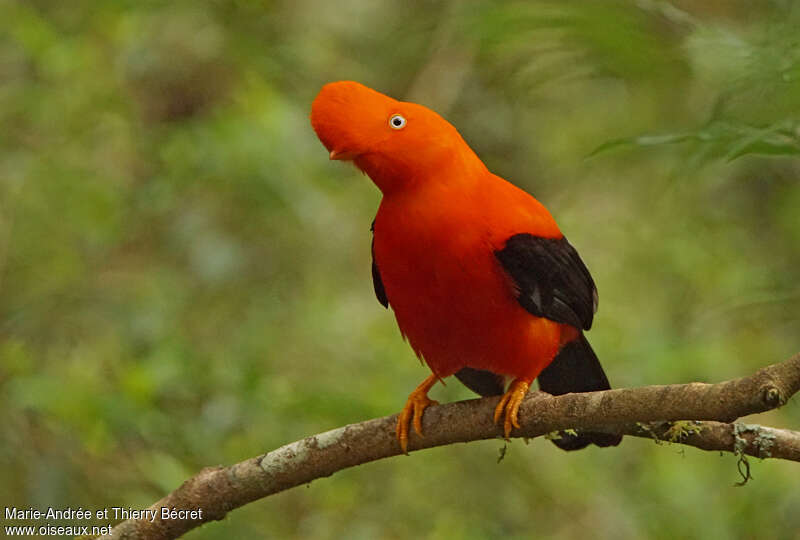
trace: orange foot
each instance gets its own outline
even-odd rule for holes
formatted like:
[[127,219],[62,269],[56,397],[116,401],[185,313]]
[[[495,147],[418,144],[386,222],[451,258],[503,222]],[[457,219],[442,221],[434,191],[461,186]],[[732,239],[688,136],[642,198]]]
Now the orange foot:
[[520,405],[528,391],[531,381],[519,378],[513,381],[495,409],[494,416],[494,423],[498,423],[501,416],[505,415],[504,422],[504,435],[507,440],[513,427],[519,428],[518,415]]
[[424,410],[430,405],[435,405],[439,402],[430,399],[427,395],[431,388],[439,379],[436,375],[432,374],[427,378],[410,394],[402,411],[400,412],[396,428],[396,435],[401,447],[403,453],[407,454],[409,425],[413,421],[414,429],[418,435],[422,436],[422,428],[421,423]]

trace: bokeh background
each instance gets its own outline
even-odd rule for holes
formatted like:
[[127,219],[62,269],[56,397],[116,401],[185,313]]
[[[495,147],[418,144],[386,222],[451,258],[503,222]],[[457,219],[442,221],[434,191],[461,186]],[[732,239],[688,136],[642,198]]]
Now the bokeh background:
[[[310,103],[322,83],[352,78],[394,96],[427,104],[453,122],[492,170],[533,193],[549,207],[594,274],[602,301],[590,338],[615,386],[726,380],[784,359],[800,349],[800,6],[791,1],[372,2],[351,0],[177,1],[2,0],[0,15],[0,506],[145,507],[207,465],[230,464],[326,429],[396,412],[426,372],[400,337],[393,318],[373,297],[369,264],[370,224],[380,197],[375,186],[351,166],[330,162],[307,122]],[[800,538],[800,470],[796,463],[751,460],[754,481],[737,488],[736,457],[628,438],[618,449],[562,453],[546,441],[513,442],[499,465],[500,440],[452,446],[362,466],[250,505],[187,535],[198,538]],[[796,398],[779,411],[747,420],[800,429],[800,407]],[[456,381],[432,393],[441,401],[470,398]]]

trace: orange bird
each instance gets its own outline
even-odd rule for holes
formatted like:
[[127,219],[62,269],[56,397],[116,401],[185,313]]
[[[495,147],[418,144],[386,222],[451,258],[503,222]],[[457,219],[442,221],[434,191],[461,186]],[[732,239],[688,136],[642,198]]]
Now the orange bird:
[[[429,108],[413,103],[401,102],[353,81],[325,84],[312,104],[311,125],[333,160],[351,160],[376,183],[383,196],[373,224],[372,273],[376,297],[386,307],[392,306],[401,333],[433,372],[410,395],[398,418],[396,433],[403,452],[407,452],[410,424],[420,436],[424,408],[435,403],[427,394],[437,381],[452,375],[480,395],[503,395],[493,414],[495,423],[502,418],[506,438],[518,424],[518,410],[533,380],[538,377],[540,389],[555,395],[609,389],[609,381],[582,331],[590,328],[598,300],[595,284],[575,249],[564,237],[547,209],[529,194],[490,172],[453,126]],[[564,434],[553,443],[568,451],[589,445],[608,446],[619,444],[620,436],[589,432]],[[504,382],[512,380],[506,392]]]

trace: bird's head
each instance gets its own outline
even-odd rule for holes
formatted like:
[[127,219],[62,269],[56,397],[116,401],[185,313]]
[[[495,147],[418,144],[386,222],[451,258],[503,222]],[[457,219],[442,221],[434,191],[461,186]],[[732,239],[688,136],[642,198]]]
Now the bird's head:
[[311,125],[330,154],[330,159],[351,160],[362,170],[367,173],[384,193],[428,179],[432,172],[460,162],[480,162],[452,125],[435,112],[418,104],[398,101],[354,81],[342,81],[325,84],[312,104]]

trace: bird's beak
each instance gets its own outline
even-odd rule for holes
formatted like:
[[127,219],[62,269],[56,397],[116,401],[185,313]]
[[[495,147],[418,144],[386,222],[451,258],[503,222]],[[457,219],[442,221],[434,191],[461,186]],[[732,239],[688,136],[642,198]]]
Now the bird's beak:
[[351,160],[357,156],[354,153],[346,151],[340,150],[332,150],[329,155],[330,160]]

